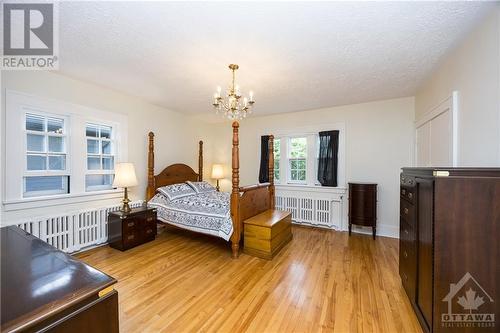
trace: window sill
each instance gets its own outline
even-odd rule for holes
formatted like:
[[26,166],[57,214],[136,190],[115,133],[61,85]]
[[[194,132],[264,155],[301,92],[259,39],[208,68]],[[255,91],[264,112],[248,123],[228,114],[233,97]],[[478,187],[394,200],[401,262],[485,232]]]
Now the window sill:
[[66,194],[49,196],[39,197],[33,197],[16,200],[4,201],[3,203],[4,207],[4,211],[12,211],[44,207],[78,203],[110,199],[119,198],[123,196],[123,189],[114,189],[112,190],[87,192],[79,194]]
[[335,193],[344,194],[346,191],[346,187],[336,186],[338,187],[327,187],[319,185],[297,184],[275,184],[276,189],[280,190],[284,190],[307,191],[320,192],[331,193]]

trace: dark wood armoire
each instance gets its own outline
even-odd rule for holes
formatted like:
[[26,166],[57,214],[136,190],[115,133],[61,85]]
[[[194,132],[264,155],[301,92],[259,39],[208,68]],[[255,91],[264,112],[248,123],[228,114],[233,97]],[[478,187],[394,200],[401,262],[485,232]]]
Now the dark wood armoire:
[[403,286],[422,327],[425,332],[498,332],[500,315],[500,233],[500,169],[484,168],[403,168],[400,180],[400,239],[399,270]]
[[348,225],[349,235],[351,234],[352,224],[369,227],[372,227],[372,231],[373,239],[375,239],[376,231],[377,207],[377,183],[356,183],[350,182],[349,185],[349,227]]

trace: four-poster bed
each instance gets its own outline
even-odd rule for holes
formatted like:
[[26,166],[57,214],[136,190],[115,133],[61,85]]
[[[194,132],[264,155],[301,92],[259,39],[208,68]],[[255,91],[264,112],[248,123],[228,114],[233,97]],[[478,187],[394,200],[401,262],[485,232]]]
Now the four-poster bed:
[[[243,230],[243,221],[267,210],[275,208],[274,166],[273,143],[273,136],[271,135],[269,141],[269,183],[240,187],[239,180],[239,123],[235,120],[232,124],[233,131],[232,140],[232,190],[230,196],[230,222],[232,225],[232,232],[230,235],[232,254],[232,258],[237,258],[239,253],[240,242]],[[148,173],[147,200],[151,202],[158,198],[156,194],[157,190],[168,185],[178,184],[186,182],[201,182],[203,179],[203,141],[199,142],[198,174],[190,167],[184,164],[175,164],[168,166],[155,176],[154,171],[154,132],[149,132]],[[207,200],[214,200],[211,201],[224,200],[224,194],[211,194]],[[225,236],[228,232],[226,227],[223,232],[218,234],[221,237],[227,240]],[[180,226],[187,229],[205,233],[204,231],[188,227]],[[179,226],[164,219],[162,222]],[[221,218],[221,214],[213,218]],[[216,235],[214,232],[208,233],[206,234]]]

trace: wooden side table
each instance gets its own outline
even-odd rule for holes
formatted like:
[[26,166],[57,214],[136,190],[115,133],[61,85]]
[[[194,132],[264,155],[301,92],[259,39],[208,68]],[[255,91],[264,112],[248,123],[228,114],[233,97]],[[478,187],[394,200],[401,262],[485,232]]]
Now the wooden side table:
[[377,183],[349,183],[349,235],[351,235],[352,224],[372,227],[373,239],[375,239],[376,233],[377,202]]
[[156,221],[157,217],[156,213],[156,209],[145,207],[143,207],[132,209],[131,212],[127,213],[121,211],[111,212],[108,215],[108,242],[111,247],[123,251],[145,243],[154,240],[157,234]]

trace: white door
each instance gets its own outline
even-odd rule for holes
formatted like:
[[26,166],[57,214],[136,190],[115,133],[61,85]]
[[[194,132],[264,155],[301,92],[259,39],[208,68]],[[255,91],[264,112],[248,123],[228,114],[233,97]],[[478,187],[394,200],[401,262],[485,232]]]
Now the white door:
[[416,129],[416,153],[417,151],[416,157],[417,161],[416,166],[423,167],[431,166],[431,153],[430,149],[431,131],[431,124],[432,123],[428,122]]
[[430,150],[430,166],[453,166],[452,151],[452,135],[451,114],[451,110],[448,110],[442,113],[430,122],[431,131]]
[[452,96],[429,112],[416,122],[416,166],[423,167],[448,167],[457,165],[457,107],[457,92],[453,92]]

